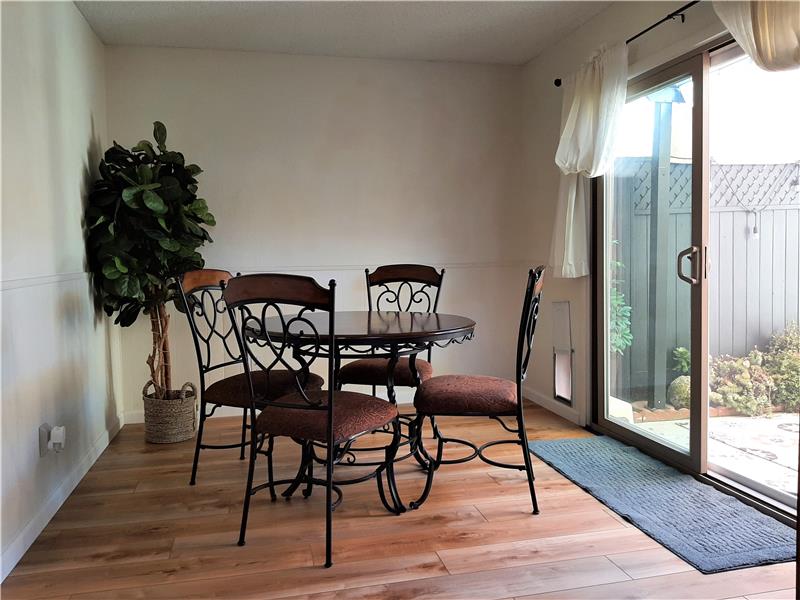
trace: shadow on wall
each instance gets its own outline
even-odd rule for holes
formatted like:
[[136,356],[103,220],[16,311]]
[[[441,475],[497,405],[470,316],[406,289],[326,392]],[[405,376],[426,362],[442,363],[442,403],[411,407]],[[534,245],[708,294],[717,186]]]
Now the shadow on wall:
[[93,273],[90,267],[88,241],[89,225],[86,221],[85,215],[88,204],[88,199],[94,182],[98,175],[97,168],[102,157],[101,143],[96,133],[94,118],[93,114],[90,118],[91,126],[91,132],[86,161],[84,163],[80,194],[81,200],[81,226],[84,243],[84,250],[83,269],[87,274],[88,292],[92,298],[95,311],[95,325],[105,320],[99,296],[96,292]]
[[99,296],[96,291],[94,276],[89,264],[88,233],[89,225],[86,221],[85,215],[88,204],[88,199],[95,179],[99,176],[98,167],[103,154],[101,143],[96,131],[94,114],[90,118],[90,137],[82,174],[80,194],[81,202],[81,227],[84,243],[84,249],[83,268],[86,273],[87,293],[91,299],[94,313],[92,326],[96,329],[100,326],[104,331],[104,361],[107,366],[107,374],[105,384],[105,422],[107,431],[111,431],[119,426],[119,409],[115,392],[113,365],[113,345],[111,329],[112,323],[108,320],[103,311]]

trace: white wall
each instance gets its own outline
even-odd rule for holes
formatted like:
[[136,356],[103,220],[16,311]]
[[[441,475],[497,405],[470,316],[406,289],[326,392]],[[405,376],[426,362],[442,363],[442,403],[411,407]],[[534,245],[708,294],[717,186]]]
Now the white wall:
[[[362,269],[389,262],[420,262],[448,268],[439,310],[472,316],[478,324],[476,341],[438,352],[434,360],[438,372],[461,371],[513,376],[513,354],[524,276],[520,264],[532,256],[523,252],[510,262],[512,210],[519,192],[521,157],[521,68],[426,62],[330,58],[239,52],[113,47],[107,49],[109,132],[124,146],[150,136],[154,119],[168,125],[168,146],[181,150],[204,169],[199,185],[219,223],[212,231],[215,242],[204,250],[207,265],[243,271],[289,271],[309,274],[324,282],[333,276],[339,282],[337,304],[340,308],[367,308]],[[145,322],[123,332],[125,410],[130,419],[141,418],[140,390],[147,373],[143,363],[149,341]],[[198,377],[183,315],[176,315],[173,341],[177,382]]]
[[[514,222],[519,225],[513,237],[519,245],[511,257],[529,254],[548,257],[555,213],[559,174],[553,160],[558,141],[561,115],[562,89],[554,87],[553,80],[573,72],[602,44],[626,39],[680,6],[682,2],[623,2],[614,4],[525,66],[523,87],[524,155],[523,191]],[[591,303],[589,278],[569,279],[548,278],[545,289],[546,300],[541,313],[544,325],[537,333],[532,370],[526,389],[530,397],[576,422],[586,423],[590,403],[591,343]],[[634,76],[680,55],[724,31],[708,2],[691,8],[686,14],[686,22],[674,21],[664,24],[629,46],[630,75]],[[575,410],[570,410],[552,400],[552,328],[548,326],[550,302],[563,300],[571,302],[574,355],[574,382]]]
[[[163,120],[169,128],[168,144],[204,167],[200,188],[220,222],[205,253],[208,265],[244,271],[286,271],[339,280],[339,307],[365,308],[362,267],[388,262],[423,262],[448,268],[440,310],[472,316],[478,323],[476,341],[437,352],[436,370],[513,376],[514,344],[526,267],[545,261],[549,253],[558,177],[552,158],[557,142],[561,95],[551,80],[574,70],[599,44],[625,38],[661,17],[678,3],[634,3],[615,4],[524,68],[167,49],[103,48],[71,3],[2,3],[3,82],[2,330],[2,548],[5,575],[117,430],[122,409],[130,421],[141,419],[140,389],[147,375],[144,360],[149,343],[145,322],[123,332],[95,319],[84,266],[81,227],[82,200],[102,148],[114,138],[127,146],[150,136],[152,120]],[[578,410],[565,413],[578,421],[589,396],[589,281],[549,280],[527,391],[545,404],[552,395],[549,302],[564,299],[572,302]],[[707,4],[691,9],[686,25],[667,24],[630,48],[635,72],[669,59],[722,29]],[[176,383],[197,377],[187,329],[180,314],[172,322]],[[36,428],[44,421],[68,426],[68,447],[65,453],[38,458]]]
[[[2,282],[0,295],[2,309],[2,576],[8,573],[119,428],[118,412],[114,397],[110,365],[111,343],[103,320],[96,320],[85,267],[81,222],[83,200],[106,136],[104,48],[72,3],[3,3],[2,8]],[[45,422],[67,426],[67,444],[63,453],[38,457],[38,426]]]

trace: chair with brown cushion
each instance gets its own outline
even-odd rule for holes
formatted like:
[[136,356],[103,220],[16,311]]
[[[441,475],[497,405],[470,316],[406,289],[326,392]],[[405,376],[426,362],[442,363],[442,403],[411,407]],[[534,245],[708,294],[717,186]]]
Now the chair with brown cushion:
[[[241,448],[240,459],[244,459],[244,453],[247,445],[246,432],[248,427],[247,420],[251,399],[248,381],[244,372],[238,373],[209,384],[207,380],[210,374],[226,369],[243,368],[243,363],[222,296],[222,284],[232,278],[231,273],[225,270],[209,269],[200,269],[183,274],[178,280],[182,302],[175,303],[187,316],[195,348],[200,381],[200,415],[190,483],[195,485],[200,452],[204,449],[220,449]],[[205,420],[221,406],[241,408],[243,414],[241,442],[227,444],[202,444]],[[271,397],[279,397],[294,389],[293,379],[289,372],[274,370],[268,379],[259,382],[268,390]],[[321,390],[324,382],[321,377],[314,375],[308,382],[309,389]]]
[[[518,336],[516,358],[516,381],[511,381],[494,377],[465,375],[446,375],[434,377],[423,383],[417,390],[414,401],[417,417],[412,425],[413,448],[427,472],[426,484],[419,499],[410,503],[412,509],[419,508],[427,498],[431,489],[435,471],[443,464],[466,462],[477,457],[492,466],[526,471],[534,515],[539,513],[534,484],[534,476],[525,428],[521,386],[526,374],[531,352],[542,292],[544,267],[540,266],[529,272]],[[443,436],[434,418],[440,416],[477,416],[488,417],[498,421],[504,429],[517,435],[516,439],[496,440],[478,446],[470,441]],[[523,464],[511,464],[499,462],[484,455],[485,449],[502,444],[515,444],[522,448]],[[422,445],[421,436],[423,423],[426,418],[430,419],[437,445],[435,456],[431,456]],[[465,445],[473,450],[469,456],[452,459],[443,459],[443,449],[448,442]],[[504,422],[503,417],[515,418],[515,427]]]
[[[244,364],[253,406],[264,405],[257,419],[253,408],[251,417],[255,424],[250,430],[250,459],[238,545],[244,545],[251,497],[261,489],[269,489],[272,500],[276,499],[275,486],[289,484],[283,495],[288,498],[301,486],[305,485],[304,496],[309,497],[315,484],[326,487],[326,568],[332,565],[332,512],[342,499],[340,485],[358,483],[375,477],[380,498],[386,508],[393,513],[403,512],[394,484],[393,463],[399,440],[398,412],[393,404],[366,394],[339,391],[330,386],[328,390],[309,390],[307,384],[312,375],[310,370],[318,359],[327,360],[328,382],[332,381],[338,352],[335,340],[335,283],[332,279],[326,289],[310,277],[282,274],[261,274],[232,278],[224,288],[223,295],[235,332],[241,354],[247,358]],[[393,431],[391,442],[385,446],[385,459],[369,474],[348,480],[334,481],[334,466],[348,457],[351,444],[360,436],[389,426]],[[302,452],[300,468],[293,479],[274,481],[271,458],[275,437],[287,437],[301,444]],[[278,366],[290,373],[295,384],[291,392],[279,398],[272,398],[263,384],[275,370]],[[268,455],[267,482],[253,486],[255,464],[259,453]],[[324,465],[326,472],[324,480],[313,476],[313,463]],[[384,475],[388,481],[391,503],[387,499],[383,483]]]
[[[365,270],[368,305],[370,311],[436,312],[445,270],[438,271],[431,266],[412,264],[381,265],[370,274],[369,269]],[[427,351],[427,360],[415,359],[416,378],[412,371],[408,357],[401,357],[394,366],[391,385],[387,385],[389,381],[390,361],[386,358],[364,358],[353,361],[340,368],[337,381],[339,386],[350,384],[372,386],[374,396],[377,386],[387,386],[390,400],[395,402],[393,386],[416,387],[433,376],[433,369],[431,365],[431,347]]]

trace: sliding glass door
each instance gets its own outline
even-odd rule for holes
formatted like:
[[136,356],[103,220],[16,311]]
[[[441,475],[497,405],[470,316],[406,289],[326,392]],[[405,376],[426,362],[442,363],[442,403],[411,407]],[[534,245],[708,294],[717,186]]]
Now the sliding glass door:
[[692,358],[707,356],[707,336],[700,335],[706,285],[704,246],[707,226],[703,203],[704,131],[703,84],[707,60],[702,54],[631,84],[616,144],[613,169],[602,184],[602,238],[598,252],[602,255],[599,288],[602,403],[598,416],[599,424],[621,437],[693,470],[704,471],[705,378],[703,361]]
[[613,169],[599,185],[595,219],[596,366],[597,390],[594,423],[597,428],[688,470],[744,489],[749,495],[793,509],[797,505],[798,445],[800,398],[800,118],[796,105],[800,92],[800,72],[770,73],[758,68],[730,41],[632,81],[616,142]]

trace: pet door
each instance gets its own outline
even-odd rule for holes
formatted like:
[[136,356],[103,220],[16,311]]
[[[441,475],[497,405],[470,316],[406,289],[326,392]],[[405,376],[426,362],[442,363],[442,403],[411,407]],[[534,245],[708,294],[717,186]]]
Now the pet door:
[[556,399],[571,405],[572,401],[572,387],[573,353],[571,333],[570,306],[569,302],[552,302],[553,344],[553,369],[554,395]]

